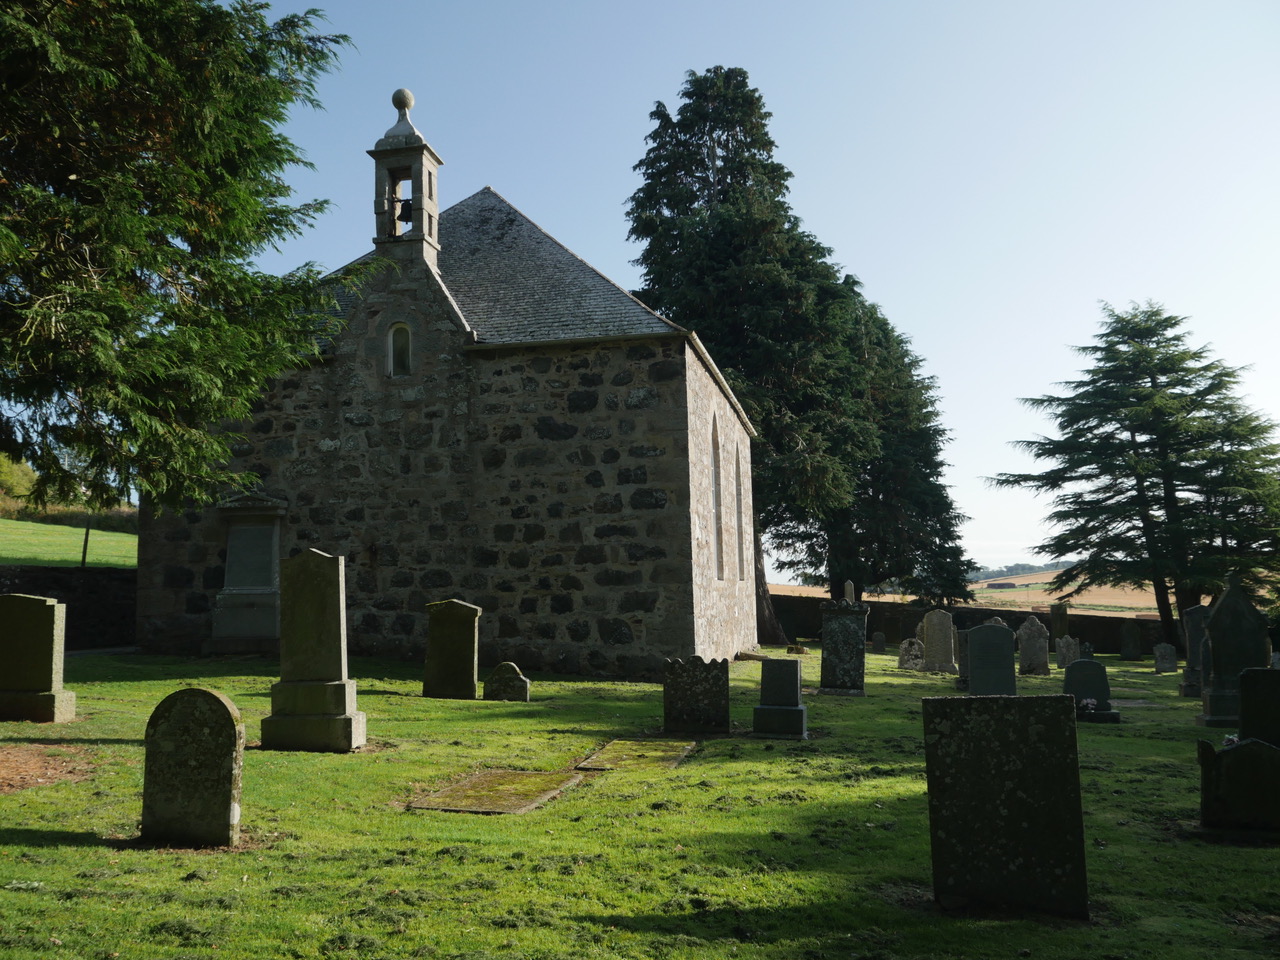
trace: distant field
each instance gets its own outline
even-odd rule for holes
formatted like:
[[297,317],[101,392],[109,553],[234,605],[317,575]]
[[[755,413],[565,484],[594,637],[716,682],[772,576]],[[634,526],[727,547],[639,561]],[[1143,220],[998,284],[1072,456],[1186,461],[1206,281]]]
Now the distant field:
[[[0,565],[79,566],[84,536],[83,528],[0,519]],[[89,566],[110,567],[136,567],[137,535],[93,530],[90,534],[87,562]]]

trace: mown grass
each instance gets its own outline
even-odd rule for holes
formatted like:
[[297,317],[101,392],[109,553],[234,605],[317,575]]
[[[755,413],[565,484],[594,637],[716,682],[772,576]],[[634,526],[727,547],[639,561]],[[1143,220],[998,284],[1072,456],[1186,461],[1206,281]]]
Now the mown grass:
[[[535,675],[531,704],[423,700],[415,667],[393,661],[352,659],[371,738],[369,749],[349,756],[246,750],[242,794],[244,841],[236,850],[145,849],[137,845],[145,720],[162,697],[186,684],[218,688],[240,706],[251,745],[258,737],[276,667],[271,662],[98,655],[69,658],[66,682],[78,695],[79,720],[64,726],[0,723],[0,742],[85,748],[96,760],[95,776],[0,796],[0,955],[9,960],[44,958],[438,958],[452,960],[596,958],[1080,958],[1234,958],[1274,956],[1279,945],[1277,846],[1223,842],[1198,834],[1197,702],[1177,698],[1177,677],[1106,657],[1124,723],[1079,726],[1092,921],[1084,922],[991,911],[943,914],[932,903],[920,697],[954,694],[951,677],[901,673],[890,656],[870,655],[866,699],[809,696],[811,741],[759,741],[745,735],[758,694],[759,663],[732,664],[733,716],[743,735],[707,740],[677,769],[597,773],[532,814],[485,816],[405,809],[412,798],[486,768],[566,770],[610,740],[657,734],[662,721],[660,686]],[[1019,679],[1024,693],[1058,693],[1061,676]],[[820,658],[803,656],[806,684],[816,685]]]
[[[0,520],[0,565],[80,566],[84,536],[83,528],[15,520]],[[87,565],[105,567],[137,567],[137,536],[133,534],[102,531],[93,528],[90,532]]]

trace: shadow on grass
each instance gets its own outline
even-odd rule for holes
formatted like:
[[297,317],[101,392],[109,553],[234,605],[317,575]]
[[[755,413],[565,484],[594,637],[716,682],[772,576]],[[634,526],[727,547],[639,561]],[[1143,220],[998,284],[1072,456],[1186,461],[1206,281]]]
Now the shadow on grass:
[[71,744],[97,745],[112,744],[144,745],[145,741],[140,738],[92,737],[60,737],[53,739],[46,737],[7,737],[0,739],[0,743],[24,743],[36,746],[45,746],[54,748]]
[[0,847],[17,846],[44,847],[88,847],[93,846],[119,848],[125,846],[125,841],[104,838],[92,832],[17,828],[0,828]]

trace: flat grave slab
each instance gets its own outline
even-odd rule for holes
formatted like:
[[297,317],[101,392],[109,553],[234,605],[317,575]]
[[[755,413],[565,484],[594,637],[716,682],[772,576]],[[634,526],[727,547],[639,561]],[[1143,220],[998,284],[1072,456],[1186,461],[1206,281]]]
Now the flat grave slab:
[[427,797],[416,799],[408,804],[408,809],[426,809],[450,812],[464,812],[494,814],[520,814],[530,812],[583,780],[582,775],[561,771],[553,772],[492,770],[474,774]]
[[692,751],[696,744],[693,740],[615,740],[605,745],[602,749],[577,765],[576,770],[620,770],[642,768],[674,768]]

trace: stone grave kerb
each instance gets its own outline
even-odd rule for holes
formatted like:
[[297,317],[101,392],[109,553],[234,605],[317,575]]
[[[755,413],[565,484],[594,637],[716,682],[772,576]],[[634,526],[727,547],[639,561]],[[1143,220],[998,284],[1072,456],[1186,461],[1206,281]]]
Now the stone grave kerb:
[[69,722],[75,718],[75,694],[63,688],[65,648],[65,605],[55,599],[21,594],[0,595],[0,624],[4,625],[7,641],[4,645],[6,664],[0,684],[0,719],[45,722]]
[[483,608],[455,599],[427,604],[428,630],[424,660],[423,697],[451,699],[475,699],[478,680],[478,623]]
[[314,549],[310,549],[281,562],[280,574],[282,600],[280,652],[281,681],[344,681],[348,679],[345,595],[345,558],[332,556]]

